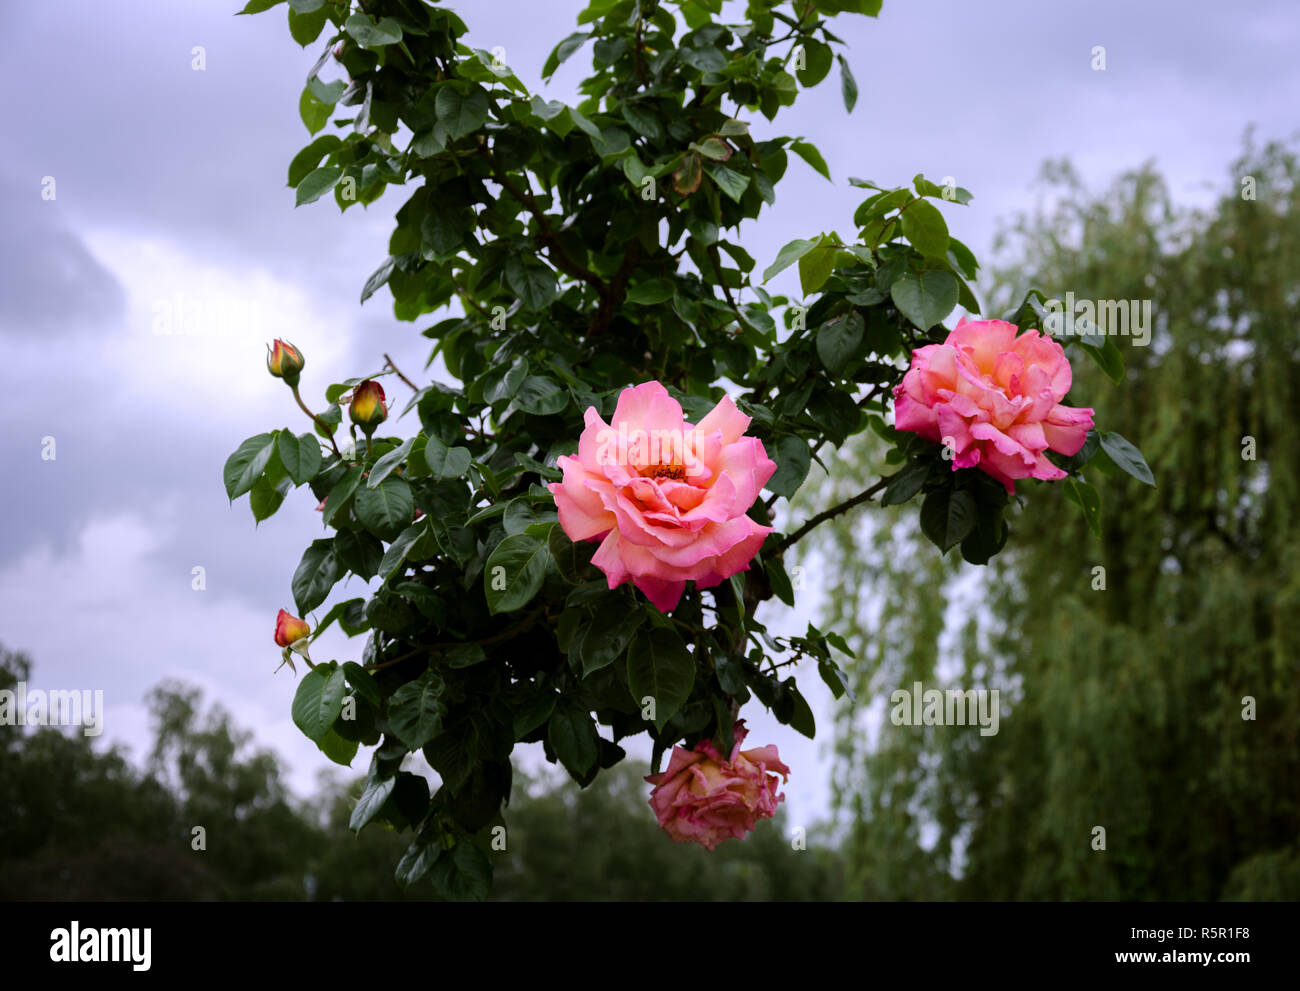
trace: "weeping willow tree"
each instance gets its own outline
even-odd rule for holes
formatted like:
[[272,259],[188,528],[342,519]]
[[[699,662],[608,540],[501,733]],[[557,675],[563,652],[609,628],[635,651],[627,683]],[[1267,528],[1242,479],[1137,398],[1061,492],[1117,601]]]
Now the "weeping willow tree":
[[[854,633],[856,699],[837,715],[837,798],[856,890],[865,897],[1012,899],[1300,898],[1300,658],[1294,631],[1300,611],[1300,426],[1300,169],[1289,147],[1248,143],[1221,197],[1207,210],[1176,209],[1164,181],[1149,167],[1123,175],[1101,195],[1092,195],[1064,162],[1045,167],[1043,205],[1018,217],[999,240],[999,267],[988,282],[986,314],[1008,314],[1031,285],[1059,298],[1150,301],[1154,327],[1145,347],[1136,335],[1116,338],[1127,362],[1128,383],[1117,388],[1088,361],[1076,360],[1072,404],[1106,409],[1106,427],[1140,439],[1158,483],[1154,489],[1120,476],[1108,480],[1101,535],[1096,538],[1061,486],[1043,483],[1010,514],[1015,537],[987,568],[939,558],[903,510],[842,519],[822,529],[819,552],[837,587],[824,605],[828,626]],[[890,721],[889,693],[919,681],[927,688],[999,689],[1001,718],[994,736],[968,726],[898,726]],[[837,453],[844,465],[824,483],[852,495],[853,480],[890,468],[864,445]]]

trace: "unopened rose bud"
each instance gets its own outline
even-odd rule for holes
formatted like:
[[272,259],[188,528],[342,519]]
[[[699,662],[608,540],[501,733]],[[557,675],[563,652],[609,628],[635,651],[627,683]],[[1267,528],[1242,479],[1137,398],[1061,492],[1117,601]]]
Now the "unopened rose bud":
[[368,436],[373,432],[375,428],[387,418],[387,410],[384,402],[386,397],[382,385],[372,380],[366,380],[355,388],[349,410],[350,419]]
[[282,647],[288,647],[309,635],[311,631],[309,624],[302,619],[289,614],[286,610],[281,609],[278,614],[276,622],[275,639],[276,644]]
[[268,345],[267,368],[273,376],[284,379],[290,387],[296,387],[300,372],[306,363],[300,351],[292,345],[280,339],[276,339],[272,345]]

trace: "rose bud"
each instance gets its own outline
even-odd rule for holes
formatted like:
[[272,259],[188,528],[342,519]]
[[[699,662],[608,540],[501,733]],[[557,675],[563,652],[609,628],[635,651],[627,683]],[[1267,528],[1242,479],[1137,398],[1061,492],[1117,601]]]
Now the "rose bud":
[[386,397],[382,385],[372,380],[366,380],[355,388],[349,410],[350,419],[368,435],[387,418],[387,410],[384,402]]
[[273,345],[268,345],[267,367],[269,372],[274,376],[283,379],[292,387],[296,386],[300,372],[305,365],[305,361],[300,351],[290,344],[280,339],[276,339]]
[[302,619],[289,614],[286,610],[281,609],[277,616],[275,632],[275,643],[282,647],[287,647],[309,635],[311,631],[309,624]]

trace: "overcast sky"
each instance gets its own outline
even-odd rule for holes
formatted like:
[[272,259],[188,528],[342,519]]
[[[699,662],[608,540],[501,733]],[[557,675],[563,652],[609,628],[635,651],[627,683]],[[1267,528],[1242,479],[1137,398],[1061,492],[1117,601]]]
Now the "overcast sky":
[[[307,354],[303,394],[380,365],[387,350],[411,373],[423,367],[427,344],[415,326],[393,320],[386,289],[360,308],[359,287],[382,259],[401,191],[342,217],[329,199],[296,211],[284,177],[291,156],[309,140],[295,107],[319,45],[301,51],[288,35],[284,7],[253,17],[232,17],[244,0],[47,0],[6,4],[0,71],[9,99],[0,172],[0,353],[6,373],[0,395],[0,642],[33,657],[33,688],[104,689],[105,737],[144,751],[150,738],[144,694],[164,677],[196,684],[287,760],[295,790],[307,795],[326,760],[293,726],[288,712],[295,685],[271,639],[276,611],[293,605],[288,583],[303,548],[322,531],[309,493],[300,492],[256,532],[245,498],[229,506],[221,482],[222,463],[244,437],[301,422],[285,388],[264,372],[264,342],[283,335]],[[1218,2],[886,0],[880,19],[837,18],[862,94],[854,114],[845,115],[835,73],[771,125],[756,115],[755,135],[799,134],[819,145],[835,178],[830,184],[794,158],[774,207],[742,235],[761,270],[785,241],[833,229],[852,237],[853,174],[888,184],[951,176],[976,195],[970,207],[947,207],[950,229],[984,258],[1000,217],[1033,204],[1033,180],[1044,158],[1069,155],[1091,186],[1153,158],[1182,202],[1199,202],[1224,185],[1248,123],[1262,140],[1292,136],[1300,103],[1300,10],[1293,0]],[[552,45],[572,30],[579,0],[477,0],[455,4],[478,48],[504,47],[506,60],[533,92],[570,100],[591,56],[586,50],[543,87],[538,73]],[[755,744],[775,743],[795,772],[787,790],[792,825],[826,814],[830,696],[812,670],[799,676],[823,729],[816,744],[777,724],[753,701],[746,710]],[[196,313],[201,334],[155,334],[155,316]],[[808,617],[773,602],[763,607],[773,628],[801,630]],[[322,638],[316,657],[356,658],[362,643]],[[206,570],[206,590],[192,589],[193,568]],[[192,69],[194,45],[204,47],[205,69]],[[1105,47],[1105,71],[1092,68],[1098,45]],[[55,440],[54,460],[41,458],[46,437]],[[775,285],[793,293],[792,268]]]

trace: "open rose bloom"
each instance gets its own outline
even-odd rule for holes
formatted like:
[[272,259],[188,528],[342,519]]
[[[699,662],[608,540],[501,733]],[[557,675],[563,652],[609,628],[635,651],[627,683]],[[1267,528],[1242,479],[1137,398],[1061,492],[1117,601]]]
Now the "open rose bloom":
[[1029,477],[1055,481],[1067,476],[1043,454],[1048,448],[1068,457],[1079,452],[1093,423],[1093,409],[1061,405],[1072,383],[1071,367],[1059,343],[1033,329],[1017,336],[1017,326],[1000,320],[967,322],[964,317],[941,344],[926,345],[913,352],[911,367],[894,391],[896,429],[913,432],[936,442],[952,444],[954,452],[953,469],[976,466],[1014,492],[1014,480]]
[[557,460],[564,479],[549,486],[557,505],[560,524],[571,540],[600,540],[592,562],[604,572],[611,590],[630,580],[664,613],[676,606],[689,579],[706,589],[747,568],[771,529],[752,520],[745,514],[777,468],[757,438],[743,436],[751,421],[726,396],[697,425],[686,424],[681,407],[661,383],[654,381],[622,391],[610,424],[605,423],[594,407],[587,409],[577,457],[562,456]]
[[791,772],[781,761],[775,745],[741,751],[740,746],[747,732],[741,720],[735,726],[735,744],[729,758],[725,758],[709,740],[701,741],[693,751],[675,746],[665,772],[647,776],[646,781],[655,785],[649,800],[661,827],[677,842],[696,842],[711,850],[727,838],[743,838],[758,820],[771,817],[784,797],[776,790]]

